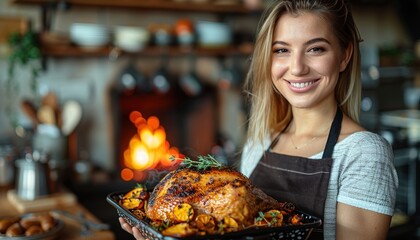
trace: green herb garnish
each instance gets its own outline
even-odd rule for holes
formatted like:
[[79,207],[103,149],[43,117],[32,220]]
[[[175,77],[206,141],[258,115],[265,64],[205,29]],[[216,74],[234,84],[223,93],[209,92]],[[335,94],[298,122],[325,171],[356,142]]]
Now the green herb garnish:
[[147,191],[147,189],[146,185],[139,183],[137,183],[134,188],[141,188],[145,190],[143,191]]
[[157,222],[152,222],[151,227],[155,230],[160,232],[166,229],[171,225],[171,221],[169,220],[164,220],[164,221],[158,224],[155,223]]
[[255,223],[258,222],[266,222],[268,226],[274,226],[276,225],[278,221],[277,217],[279,214],[279,212],[270,212],[271,221],[269,220],[265,217],[265,213],[260,211],[259,213],[258,211],[258,217],[255,218]]
[[263,212],[259,211],[258,213],[258,217],[255,218],[255,222],[259,221],[263,221],[265,219],[264,214]]
[[176,158],[173,156],[169,157],[171,161],[178,160],[182,160],[182,161],[181,165],[186,167],[189,168],[195,168],[198,170],[205,170],[209,168],[213,168],[216,167],[220,169],[224,166],[211,155],[209,154],[205,156],[199,156],[198,155],[197,160],[193,160],[190,158],[186,157],[182,159],[183,158]]

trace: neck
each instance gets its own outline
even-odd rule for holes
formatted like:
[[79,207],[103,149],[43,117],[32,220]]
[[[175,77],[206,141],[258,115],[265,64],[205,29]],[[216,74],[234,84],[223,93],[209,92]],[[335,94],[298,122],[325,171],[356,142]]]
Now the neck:
[[300,136],[313,137],[317,137],[322,136],[327,134],[336,113],[337,107],[325,107],[321,109],[316,110],[312,109],[311,110],[294,108],[292,110],[293,114],[293,118],[291,123],[289,126],[289,132],[298,137]]

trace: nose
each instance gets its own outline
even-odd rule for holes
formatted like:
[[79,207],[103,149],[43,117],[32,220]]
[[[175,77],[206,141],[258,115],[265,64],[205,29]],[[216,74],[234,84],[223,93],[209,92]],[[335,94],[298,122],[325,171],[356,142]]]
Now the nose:
[[292,75],[297,76],[303,75],[307,73],[309,68],[308,67],[305,61],[305,58],[303,54],[299,53],[296,53],[292,55],[290,61],[290,70]]

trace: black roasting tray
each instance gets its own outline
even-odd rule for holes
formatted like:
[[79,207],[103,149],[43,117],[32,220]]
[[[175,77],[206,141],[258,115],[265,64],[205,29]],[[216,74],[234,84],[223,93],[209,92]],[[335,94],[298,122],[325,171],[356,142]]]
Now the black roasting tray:
[[278,227],[254,227],[239,231],[222,234],[208,234],[204,236],[193,236],[178,238],[177,237],[165,236],[151,227],[148,223],[138,218],[128,210],[122,207],[118,202],[125,192],[115,192],[109,194],[106,199],[109,204],[116,208],[118,215],[123,218],[132,226],[136,226],[144,236],[151,240],[202,240],[207,239],[212,240],[221,239],[225,240],[234,239],[247,239],[245,240],[268,239],[276,240],[280,239],[291,240],[298,239],[303,240],[308,238],[314,228],[320,226],[322,222],[319,218],[312,216],[300,211],[294,211],[303,216],[303,224]]

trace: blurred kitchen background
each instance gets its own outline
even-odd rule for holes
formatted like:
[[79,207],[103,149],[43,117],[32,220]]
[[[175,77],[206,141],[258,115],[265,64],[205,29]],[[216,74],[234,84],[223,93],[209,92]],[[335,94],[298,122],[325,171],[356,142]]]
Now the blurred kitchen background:
[[[237,163],[246,132],[247,107],[241,87],[246,71],[261,10],[268,1],[256,0],[134,0],[115,1],[104,0],[0,0],[0,183],[3,189],[17,189],[20,171],[26,167],[14,163],[23,158],[49,159],[49,167],[55,171],[56,182],[75,194],[78,201],[102,221],[108,223],[118,239],[126,236],[119,227],[115,210],[104,201],[108,193],[131,189],[136,182],[155,181],[173,164],[164,160],[168,155],[193,156],[211,153],[226,164],[233,166]],[[419,187],[420,93],[420,0],[351,0],[354,16],[363,40],[361,44],[363,92],[361,122],[363,126],[386,137],[394,148],[400,183],[396,212],[388,239],[420,239]]]

